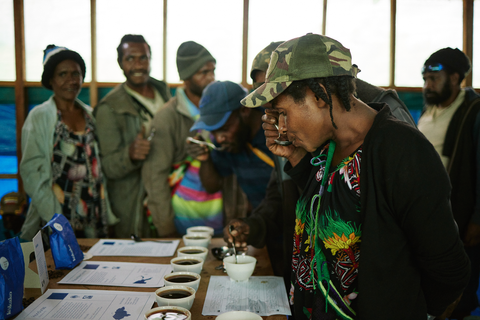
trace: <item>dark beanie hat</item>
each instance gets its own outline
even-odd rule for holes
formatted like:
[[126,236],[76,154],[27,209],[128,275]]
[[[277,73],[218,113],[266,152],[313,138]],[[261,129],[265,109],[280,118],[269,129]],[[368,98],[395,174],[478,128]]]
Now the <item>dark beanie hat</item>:
[[458,73],[462,79],[467,75],[471,67],[469,58],[460,50],[457,48],[453,49],[449,47],[438,50],[432,54],[425,62],[424,66],[427,66],[436,63],[442,64],[448,71]]
[[42,76],[41,82],[44,87],[52,91],[52,88],[50,84],[50,80],[54,73],[55,67],[61,62],[65,60],[72,60],[78,63],[81,69],[83,80],[85,77],[86,69],[84,60],[82,58],[78,53],[69,49],[65,47],[60,47],[53,45],[48,45],[44,52],[44,56],[43,60],[44,70]]
[[181,81],[189,78],[193,75],[206,63],[210,61],[215,62],[217,61],[215,59],[206,48],[199,44],[193,41],[187,41],[180,45],[177,51],[177,59],[176,57],[178,71]]

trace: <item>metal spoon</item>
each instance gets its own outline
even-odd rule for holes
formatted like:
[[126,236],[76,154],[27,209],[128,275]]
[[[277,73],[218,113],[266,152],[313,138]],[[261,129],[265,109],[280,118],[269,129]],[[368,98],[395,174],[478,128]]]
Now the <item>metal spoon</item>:
[[193,143],[198,144],[203,146],[207,146],[212,149],[219,151],[223,151],[224,149],[224,147],[218,147],[216,146],[212,143],[205,141],[198,140],[193,138],[194,137],[188,137],[187,140]]
[[234,230],[234,226],[232,225],[229,226],[229,230],[230,236],[231,234],[232,236],[232,241],[233,249],[235,257],[235,263],[238,263],[237,258],[236,250],[235,245],[235,239],[233,235],[232,235],[232,231]]
[[277,139],[273,141],[276,141],[274,142],[282,146],[287,146],[292,144],[292,141],[286,140],[287,141],[282,141],[278,139],[281,137],[281,132],[280,134],[279,128],[277,124],[274,124],[276,128],[279,132],[279,135]]

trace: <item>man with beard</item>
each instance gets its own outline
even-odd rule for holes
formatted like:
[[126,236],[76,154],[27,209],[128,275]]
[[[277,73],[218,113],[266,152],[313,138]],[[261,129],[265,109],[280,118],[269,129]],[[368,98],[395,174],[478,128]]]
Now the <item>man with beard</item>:
[[[203,89],[210,83],[215,80],[215,69],[216,61],[209,51],[201,45],[193,41],[181,43],[177,52],[177,67],[180,78],[184,82],[184,86],[177,88],[175,97],[170,100],[164,107],[156,113],[151,126],[155,131],[151,141],[151,151],[143,166],[142,175],[148,197],[147,205],[153,225],[161,237],[185,234],[188,227],[201,225],[213,227],[216,233],[221,233],[223,225],[222,208],[222,196],[220,192],[212,194],[207,193],[203,187],[198,176],[199,162],[188,155],[186,151],[186,138],[192,135],[190,129],[199,114],[199,104]],[[201,132],[206,140],[209,133]]]
[[117,60],[126,77],[126,82],[117,86],[103,98],[94,110],[94,114],[96,118],[98,138],[100,143],[101,157],[104,172],[107,178],[107,185],[112,211],[121,220],[115,227],[115,237],[127,238],[133,233],[143,236],[148,236],[148,226],[146,222],[143,203],[145,196],[145,192],[141,176],[141,168],[150,150],[150,143],[145,137],[145,132],[148,132],[153,116],[170,98],[169,89],[165,82],[154,79],[149,76],[151,51],[149,46],[142,35],[125,35],[117,48]]
[[265,137],[261,118],[263,110],[249,109],[240,105],[240,101],[247,95],[247,90],[238,84],[228,81],[214,82],[205,88],[200,104],[200,117],[192,127],[190,131],[201,130],[208,130],[213,134],[215,144],[221,148],[210,152],[208,147],[199,148],[197,152],[190,150],[191,154],[201,161],[200,176],[202,184],[209,193],[214,193],[222,189],[224,180],[223,178],[234,174],[237,178],[240,187],[248,199],[248,207],[247,214],[253,209],[258,206],[265,196],[267,187],[274,164],[271,153],[265,145]]
[[470,60],[460,49],[444,48],[432,54],[426,61],[422,70],[424,82],[423,93],[426,106],[418,124],[419,129],[433,145],[438,153],[449,175],[452,187],[451,196],[451,203],[453,214],[458,226],[460,235],[464,243],[465,249],[471,261],[471,277],[462,297],[451,318],[462,319],[473,311],[478,305],[478,299],[476,293],[479,282],[480,266],[480,143],[480,96],[471,88],[461,88],[461,83],[470,70]]

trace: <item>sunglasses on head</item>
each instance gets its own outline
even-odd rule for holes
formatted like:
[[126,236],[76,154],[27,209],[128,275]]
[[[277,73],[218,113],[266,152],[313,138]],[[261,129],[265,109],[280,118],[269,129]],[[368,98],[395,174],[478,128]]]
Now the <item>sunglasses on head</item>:
[[432,64],[424,65],[422,68],[422,74],[426,72],[437,72],[445,69],[443,65],[439,63],[434,63]]

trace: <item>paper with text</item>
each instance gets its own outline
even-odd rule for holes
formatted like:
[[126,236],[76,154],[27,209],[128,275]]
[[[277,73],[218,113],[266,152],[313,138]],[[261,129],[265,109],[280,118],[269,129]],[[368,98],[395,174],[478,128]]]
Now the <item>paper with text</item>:
[[268,316],[278,314],[291,315],[289,304],[283,278],[274,276],[256,276],[250,277],[248,282],[232,282],[228,276],[211,276],[202,312],[203,315],[218,315],[230,311],[247,311],[255,313],[261,316]]
[[179,244],[180,240],[168,240],[148,241],[136,242],[132,240],[123,240],[101,239],[87,252],[95,256],[130,256],[153,257],[169,257],[174,255]]
[[36,320],[40,319],[47,320],[74,320],[78,319],[101,320],[111,319],[116,320],[128,319],[129,320],[139,320],[144,319],[144,315],[152,306],[155,300],[155,296],[153,292],[136,292],[116,291],[94,290],[72,290],[48,289],[44,294],[19,314],[16,320]]
[[62,280],[57,283],[62,284],[67,284],[90,285],[113,286],[142,287],[152,287],[157,288],[164,285],[164,275],[169,273],[173,270],[170,265],[147,263],[110,262],[92,261],[88,262],[84,261],[81,264],[67,274]]

